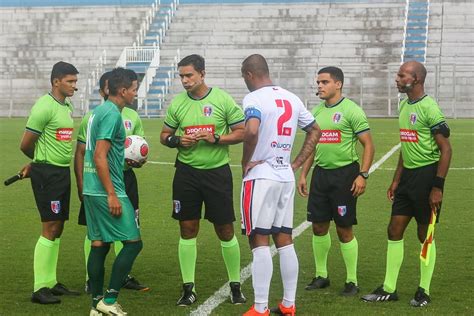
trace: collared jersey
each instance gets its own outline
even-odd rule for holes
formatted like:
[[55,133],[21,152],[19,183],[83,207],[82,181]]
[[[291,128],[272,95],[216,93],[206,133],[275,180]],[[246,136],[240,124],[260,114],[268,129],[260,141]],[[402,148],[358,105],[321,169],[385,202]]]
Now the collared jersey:
[[319,142],[316,147],[315,161],[318,166],[325,169],[333,169],[345,166],[360,160],[356,150],[356,146],[358,139],[358,135],[370,131],[367,118],[361,107],[351,100],[347,98],[342,98],[339,102],[331,106],[326,106],[324,101],[314,108],[312,112],[321,129],[322,133]]
[[67,98],[63,105],[50,94],[46,94],[38,99],[32,108],[26,126],[27,131],[40,135],[35,145],[34,157],[33,162],[40,163],[45,163],[65,167],[69,166],[72,156],[72,141],[73,127],[74,123],[72,118],[73,106]]
[[315,121],[313,116],[304,106],[301,100],[294,94],[278,86],[267,86],[254,91],[246,95],[243,101],[243,104],[246,120],[253,118],[260,119],[260,124],[258,134],[258,141],[254,152],[250,161],[264,161],[264,163],[257,165],[248,172],[243,181],[257,179],[268,179],[283,182],[291,182],[295,180],[293,171],[291,167],[291,153],[298,127],[303,129],[313,125]]
[[400,104],[399,120],[401,149],[404,167],[410,169],[416,168],[428,165],[439,161],[440,156],[440,152],[432,133],[432,129],[445,122],[445,118],[439,106],[435,100],[429,96],[424,96],[423,98],[411,104],[408,99],[403,100]]
[[[216,134],[221,135],[230,133],[230,127],[244,121],[244,116],[242,110],[235,102],[231,96],[221,89],[215,87],[210,90],[206,96],[199,100],[191,98],[185,91],[177,95],[172,101],[167,111],[164,123],[169,127],[177,131],[175,135],[179,136],[186,135],[191,135],[203,130],[206,130],[212,134]],[[210,169],[222,166],[229,162],[229,150],[228,145],[217,144],[212,144],[205,141],[199,141],[196,145],[189,148],[178,147],[178,160],[197,169]]]
[[[126,136],[135,135],[144,137],[144,131],[142,122],[137,112],[134,110],[127,107],[123,107],[121,114],[125,130]],[[84,144],[86,143],[86,137],[87,125],[89,118],[93,111],[89,111],[83,118],[79,128],[77,137],[77,141]],[[128,170],[130,167],[124,162],[124,170]]]
[[125,130],[120,111],[116,105],[110,101],[105,101],[103,104],[94,109],[88,120],[86,135],[86,148],[84,160],[84,174],[83,195],[108,196],[98,176],[94,159],[94,154],[98,140],[107,140],[111,142],[111,146],[107,156],[110,175],[117,197],[127,197],[123,177]]

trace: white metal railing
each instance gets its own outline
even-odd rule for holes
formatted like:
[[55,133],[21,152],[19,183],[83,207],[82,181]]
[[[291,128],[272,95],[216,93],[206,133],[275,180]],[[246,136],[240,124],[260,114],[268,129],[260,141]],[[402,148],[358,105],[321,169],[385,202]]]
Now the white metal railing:
[[158,47],[154,46],[154,54],[146,71],[144,78],[143,78],[141,83],[137,94],[138,96],[138,109],[142,108],[143,99],[145,99],[156,74],[156,70],[157,70],[160,64],[160,52]]
[[405,10],[404,27],[402,44],[402,48],[401,52],[400,61],[401,65],[404,61],[404,57],[406,46],[405,48],[407,36],[408,20],[409,8],[410,0],[406,0]]
[[150,62],[154,59],[156,54],[159,53],[159,47],[155,46],[139,46],[125,47],[122,52],[116,64],[116,67],[125,67],[129,63],[145,63]]
[[149,11],[147,11],[146,15],[143,22],[142,23],[138,32],[137,33],[135,41],[132,46],[137,46],[142,44],[151,24],[152,24],[156,14],[158,11],[161,5],[161,1],[159,0],[154,0]]
[[429,25],[430,7],[430,0],[426,0],[427,4],[426,11],[426,28],[425,37],[424,48],[425,46],[424,53],[424,62],[426,62],[427,51],[428,45],[428,39]]
[[89,111],[90,99],[93,93],[94,88],[96,85],[100,77],[103,73],[105,68],[105,64],[107,63],[107,54],[106,50],[103,50],[96,65],[89,75],[88,75],[86,84],[81,94],[81,113],[84,114]]

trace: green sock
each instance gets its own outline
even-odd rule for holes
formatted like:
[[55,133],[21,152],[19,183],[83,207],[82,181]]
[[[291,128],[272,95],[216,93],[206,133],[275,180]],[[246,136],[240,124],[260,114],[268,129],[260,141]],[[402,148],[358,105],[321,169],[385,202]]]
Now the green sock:
[[179,242],[178,251],[179,260],[181,273],[182,275],[183,283],[195,282],[195,270],[197,254],[196,238],[186,239],[180,238]]
[[86,272],[86,282],[89,278],[88,273],[87,271],[87,268],[88,260],[91,249],[91,241],[89,240],[87,235],[86,234],[84,241],[84,253]]
[[122,287],[124,285],[124,281],[131,270],[133,263],[143,247],[142,240],[135,242],[128,242],[124,243],[123,248],[118,255],[114,261],[108,289],[104,297],[104,301],[108,304],[112,304],[116,301],[119,291]]
[[55,242],[48,239],[42,236],[40,236],[36,244],[34,252],[34,290],[35,292],[41,288],[46,287],[53,287],[56,283],[56,274],[55,274],[57,258],[57,250],[58,246]]
[[402,240],[396,241],[388,240],[386,270],[385,278],[383,286],[384,291],[391,293],[395,292],[396,288],[396,285],[400,268],[402,264],[404,255],[404,243],[403,238]]
[[420,260],[420,270],[421,274],[420,283],[420,287],[424,289],[426,294],[430,295],[429,294],[430,285],[435,265],[436,257],[436,249],[435,240],[433,240],[429,256],[429,262],[428,266],[424,265],[426,264]]
[[52,271],[52,282],[50,287],[54,287],[58,282],[57,281],[57,266],[59,254],[60,242],[60,238],[56,238],[54,241],[53,253],[52,264],[53,264]]
[[344,243],[341,242],[340,245],[343,258],[345,263],[347,276],[346,278],[346,282],[354,282],[357,286],[357,272],[358,250],[358,240],[354,237],[350,242]]
[[331,246],[331,240],[329,232],[326,235],[322,236],[313,235],[312,241],[312,245],[315,263],[316,271],[316,277],[322,277],[327,278],[328,275],[327,270],[327,261],[329,250]]
[[123,242],[121,241],[115,241],[114,244],[114,251],[116,256],[118,256],[120,252],[123,248]]
[[99,247],[91,247],[89,256],[88,261],[88,272],[90,284],[90,288],[92,296],[92,306],[95,308],[103,295],[103,287],[104,281],[105,269],[104,265],[107,254],[110,248],[110,244],[106,244],[105,246]]
[[230,283],[231,282],[240,282],[240,250],[238,241],[235,235],[230,241],[221,241],[221,246],[222,254],[227,270]]

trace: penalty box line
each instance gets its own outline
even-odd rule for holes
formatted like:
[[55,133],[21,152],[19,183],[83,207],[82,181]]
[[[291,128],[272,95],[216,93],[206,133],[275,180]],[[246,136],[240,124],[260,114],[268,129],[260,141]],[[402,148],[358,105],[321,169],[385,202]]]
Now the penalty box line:
[[[212,311],[222,303],[229,298],[229,294],[230,290],[227,282],[210,297],[197,308],[190,313],[191,316],[205,316],[210,315]],[[391,148],[384,156],[370,167],[369,174],[376,170],[400,148],[400,143]],[[297,238],[300,235],[309,227],[312,226],[310,222],[305,221],[298,226],[298,227],[294,229],[292,235],[293,239]],[[251,263],[250,263],[241,270],[241,285],[251,276]],[[272,258],[277,252],[275,245],[272,245],[270,249]]]

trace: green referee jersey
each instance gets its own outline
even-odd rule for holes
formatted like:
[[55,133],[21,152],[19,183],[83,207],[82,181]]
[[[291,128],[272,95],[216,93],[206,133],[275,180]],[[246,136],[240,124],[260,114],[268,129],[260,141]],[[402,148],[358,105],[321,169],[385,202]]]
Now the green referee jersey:
[[326,106],[324,101],[313,109],[312,113],[321,129],[322,133],[320,140],[316,147],[315,161],[317,166],[327,169],[333,169],[345,166],[359,160],[356,149],[356,145],[358,141],[358,135],[369,131],[370,130],[367,118],[361,107],[351,100],[343,97],[339,102],[331,106]]
[[[124,125],[126,136],[135,135],[144,137],[144,131],[142,122],[138,114],[135,110],[125,107],[122,110],[121,114]],[[77,137],[77,141],[86,144],[86,139],[87,123],[92,112],[93,111],[89,111],[83,118],[80,125]],[[124,162],[124,170],[128,170],[130,167]]]
[[111,142],[111,146],[107,156],[110,175],[115,191],[118,197],[126,197],[125,187],[123,177],[124,152],[125,130],[121,114],[117,106],[112,101],[106,101],[94,110],[87,121],[86,140],[86,148],[84,160],[84,174],[83,195],[106,196],[107,194],[97,174],[96,167],[94,160],[94,154],[97,140],[107,140]]
[[439,161],[440,156],[440,152],[433,135],[431,131],[440,124],[445,122],[445,118],[436,101],[429,96],[425,96],[411,104],[408,99],[403,100],[400,105],[399,116],[399,121],[401,148],[404,167],[410,169],[422,167]]
[[67,98],[64,104],[55,99],[51,94],[46,94],[37,100],[32,108],[25,129],[40,136],[35,145],[35,149],[33,162],[40,163],[45,163],[65,167],[69,166],[72,156],[72,148],[73,120],[72,118],[73,106]]
[[[199,100],[191,98],[185,91],[176,96],[172,101],[166,113],[165,124],[176,131],[176,135],[180,136],[193,134],[199,131],[205,130],[219,135],[228,134],[230,131],[230,126],[240,123],[244,121],[244,115],[242,110],[235,102],[231,96],[221,89],[213,87],[206,96]],[[222,166],[229,162],[229,152],[228,145],[212,144],[205,141],[199,141],[195,146],[188,148],[178,147],[178,160],[195,168],[202,169],[210,169]]]

